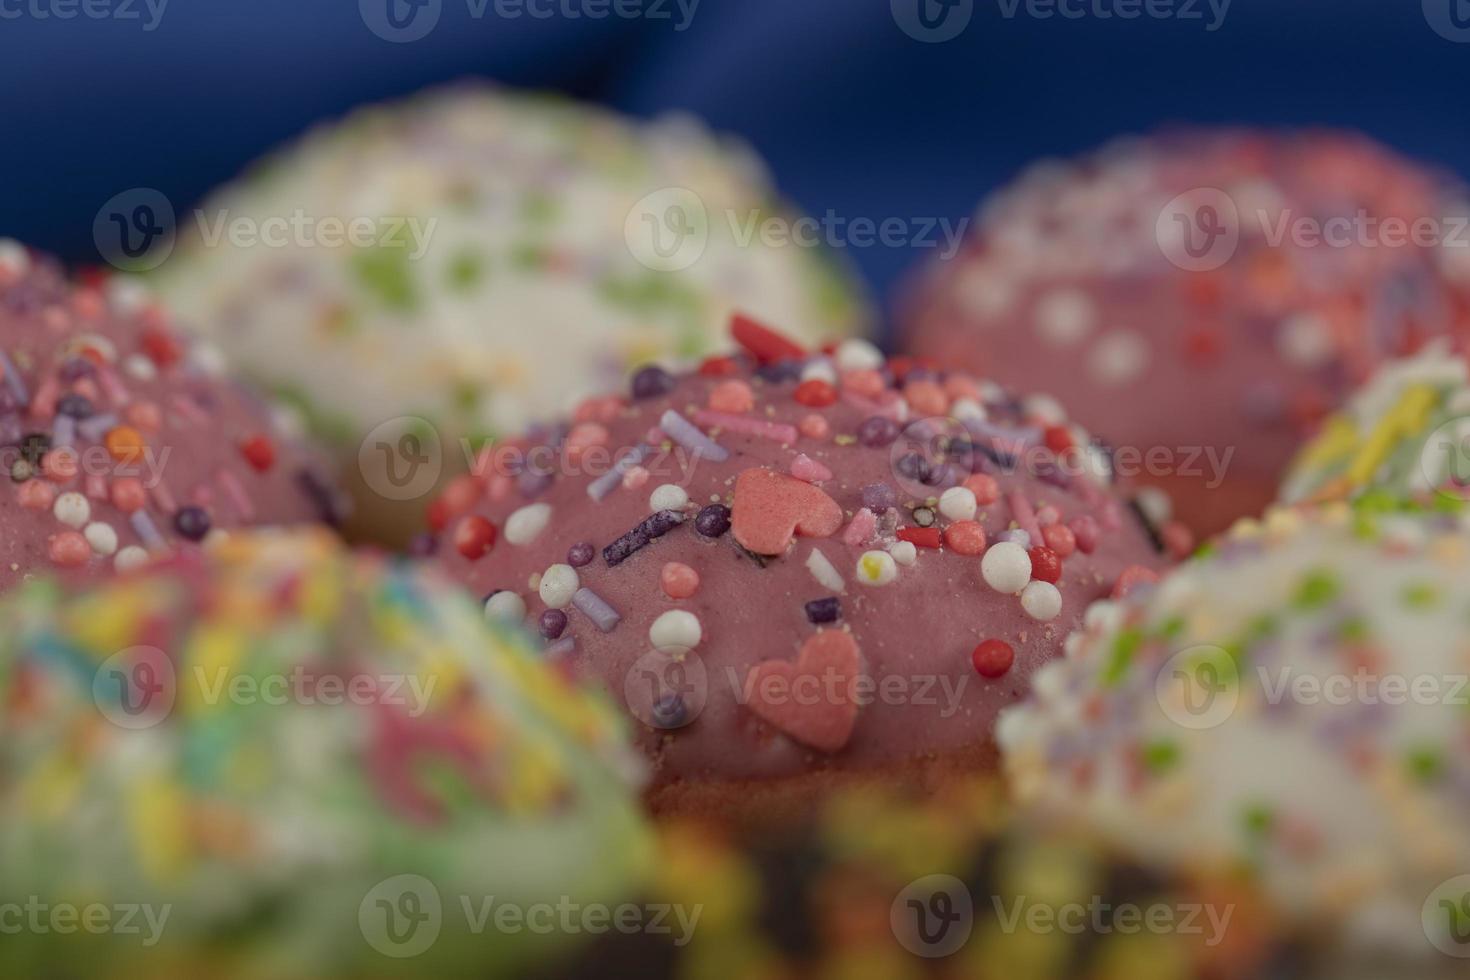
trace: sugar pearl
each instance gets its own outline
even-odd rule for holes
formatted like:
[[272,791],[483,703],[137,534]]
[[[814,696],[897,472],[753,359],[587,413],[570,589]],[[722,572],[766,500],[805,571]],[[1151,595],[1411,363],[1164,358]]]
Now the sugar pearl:
[[542,600],[551,608],[564,608],[571,603],[573,596],[581,585],[578,573],[570,565],[556,564],[549,567],[543,574],[538,591]]
[[118,538],[115,530],[111,525],[99,522],[92,522],[85,527],[83,534],[93,551],[102,556],[112,555],[117,549]]
[[981,572],[986,584],[996,591],[1007,594],[1017,594],[1025,588],[1031,577],[1031,560],[1025,548],[1015,542],[1003,541],[990,546],[982,559]]
[[962,521],[973,520],[978,510],[978,501],[973,491],[962,486],[955,486],[944,491],[939,500],[939,511],[947,518],[953,521]]
[[1050,621],[1058,616],[1062,607],[1062,598],[1058,589],[1052,584],[1039,580],[1035,580],[1026,585],[1021,595],[1021,604],[1026,613],[1033,619],[1043,622]]
[[869,341],[858,339],[850,339],[839,343],[835,353],[835,358],[838,368],[843,371],[873,370],[883,367],[884,357],[880,350]]
[[693,614],[685,610],[670,610],[660,615],[652,624],[649,631],[649,637],[655,648],[660,650],[683,649],[692,649],[698,645],[702,637],[702,629],[699,619]]
[[53,514],[60,522],[70,527],[79,528],[86,524],[91,515],[90,503],[82,494],[75,492],[66,492],[56,498],[53,508]]
[[525,618],[527,611],[526,603],[518,593],[507,590],[501,590],[490,595],[484,602],[484,612],[487,619],[517,624]]
[[114,568],[120,572],[125,572],[143,565],[149,561],[150,556],[144,548],[136,545],[130,545],[119,550],[114,559]]
[[547,526],[552,515],[552,509],[549,504],[538,503],[523,507],[515,511],[508,517],[504,526],[504,538],[510,544],[516,546],[525,546],[535,540]]
[[649,499],[650,510],[656,513],[662,511],[672,510],[677,511],[683,510],[689,503],[688,493],[682,487],[672,484],[664,484],[655,489]]
[[888,547],[888,552],[898,564],[905,566],[912,566],[917,561],[917,547],[912,541],[899,541]]
[[874,550],[864,553],[857,563],[856,574],[858,581],[866,585],[881,586],[889,584],[897,578],[898,570],[894,557],[887,552]]
[[835,385],[838,380],[837,372],[830,361],[825,358],[816,358],[806,364],[802,370],[800,377],[802,381],[819,380]]

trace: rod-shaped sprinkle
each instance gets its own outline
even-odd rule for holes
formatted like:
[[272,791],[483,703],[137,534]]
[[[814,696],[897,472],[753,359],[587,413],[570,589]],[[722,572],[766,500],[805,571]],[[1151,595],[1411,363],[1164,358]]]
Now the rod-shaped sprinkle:
[[605,633],[611,632],[621,620],[621,615],[596,593],[584,585],[573,596],[572,603],[575,608],[592,620],[599,630]]
[[660,419],[660,429],[676,443],[690,452],[714,462],[723,462],[729,458],[730,453],[675,410],[669,408]]
[[652,451],[652,447],[645,444],[636,446],[615,462],[609,471],[590,483],[587,488],[588,495],[595,501],[600,502],[619,486],[624,476],[628,470],[644,461]]

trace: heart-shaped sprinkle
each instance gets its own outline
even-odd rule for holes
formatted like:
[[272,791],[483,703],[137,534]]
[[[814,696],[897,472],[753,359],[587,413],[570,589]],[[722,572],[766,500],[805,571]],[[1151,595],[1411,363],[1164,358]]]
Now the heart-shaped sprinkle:
[[842,525],[842,510],[832,498],[819,488],[787,475],[763,468],[751,468],[741,473],[736,482],[732,511],[732,530],[737,541],[746,549],[758,555],[781,555],[788,549],[795,535],[810,537],[828,537],[835,533]]
[[759,717],[798,742],[827,753],[838,752],[850,740],[859,710],[854,689],[861,667],[858,647],[851,634],[842,630],[825,630],[815,634],[804,643],[796,662],[769,660],[753,666],[747,675],[745,692],[748,706]]

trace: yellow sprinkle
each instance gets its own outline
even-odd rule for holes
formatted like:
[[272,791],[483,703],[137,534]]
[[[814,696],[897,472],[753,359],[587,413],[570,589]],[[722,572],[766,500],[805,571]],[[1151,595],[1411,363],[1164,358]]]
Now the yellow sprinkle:
[[182,870],[188,855],[187,801],[181,788],[163,776],[154,775],[133,780],[127,791],[127,810],[129,822],[137,848],[138,859],[145,873],[154,881],[166,882]]

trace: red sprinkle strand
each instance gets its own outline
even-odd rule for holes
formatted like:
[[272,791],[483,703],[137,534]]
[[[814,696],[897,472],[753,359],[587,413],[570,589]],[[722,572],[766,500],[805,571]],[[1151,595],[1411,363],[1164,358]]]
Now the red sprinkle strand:
[[785,360],[802,359],[807,355],[805,350],[785,336],[742,314],[735,313],[731,321],[731,333],[734,339],[761,363],[770,363]]

